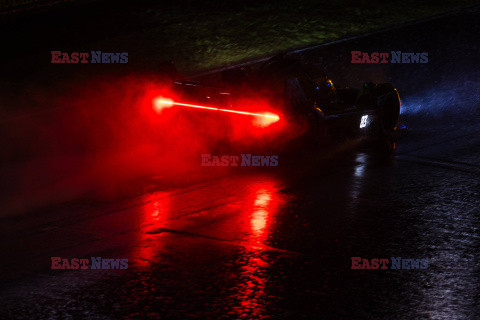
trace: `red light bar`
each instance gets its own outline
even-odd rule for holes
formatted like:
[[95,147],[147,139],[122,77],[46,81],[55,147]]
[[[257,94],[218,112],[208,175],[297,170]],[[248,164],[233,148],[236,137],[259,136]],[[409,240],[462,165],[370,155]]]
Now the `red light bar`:
[[202,109],[209,110],[226,112],[245,115],[267,118],[269,119],[268,124],[270,124],[278,121],[280,118],[278,115],[270,113],[256,113],[219,108],[213,107],[204,106],[175,102],[173,100],[164,98],[154,98],[154,105],[155,109],[159,114],[163,109],[175,106],[181,106]]

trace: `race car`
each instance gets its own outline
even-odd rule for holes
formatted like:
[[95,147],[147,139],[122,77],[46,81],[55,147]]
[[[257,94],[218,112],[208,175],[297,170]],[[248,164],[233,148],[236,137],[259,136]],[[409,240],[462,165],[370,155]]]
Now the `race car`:
[[[389,83],[376,84],[371,82],[365,82],[361,88],[336,87],[320,65],[310,64],[284,54],[280,54],[270,59],[263,64],[255,68],[244,66],[224,71],[219,85],[207,85],[203,83],[176,78],[173,82],[174,91],[182,100],[190,102],[185,106],[193,106],[220,111],[232,112],[266,118],[273,123],[280,119],[284,122],[295,123],[303,128],[302,134],[291,141],[293,144],[310,147],[317,147],[329,138],[352,138],[363,137],[383,150],[390,151],[395,147],[395,132],[400,112],[400,99],[397,90]],[[274,113],[249,112],[239,110],[235,105],[236,97],[242,97],[253,93],[260,94],[276,108]]]

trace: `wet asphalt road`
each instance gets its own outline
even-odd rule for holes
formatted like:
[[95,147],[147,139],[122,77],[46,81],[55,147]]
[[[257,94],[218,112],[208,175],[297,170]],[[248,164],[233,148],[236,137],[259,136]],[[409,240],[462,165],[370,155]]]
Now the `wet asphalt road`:
[[[150,192],[111,203],[71,203],[35,213],[1,218],[0,241],[2,256],[0,319],[76,319],[163,318],[192,319],[278,319],[480,319],[479,235],[480,215],[480,135],[478,46],[478,10],[468,13],[341,44],[329,50],[336,53],[327,66],[334,80],[362,78],[367,72],[377,76],[376,81],[394,79],[404,102],[402,118],[409,130],[399,138],[395,155],[385,156],[361,147],[346,148],[312,158],[301,158],[293,165],[266,170],[237,170],[227,175],[185,186],[163,188],[154,176],[147,180]],[[429,52],[430,62],[425,65],[374,66],[349,64],[349,50]],[[49,270],[52,256],[126,258],[130,263],[127,270]],[[428,259],[428,268],[423,270],[351,270],[351,257]]]

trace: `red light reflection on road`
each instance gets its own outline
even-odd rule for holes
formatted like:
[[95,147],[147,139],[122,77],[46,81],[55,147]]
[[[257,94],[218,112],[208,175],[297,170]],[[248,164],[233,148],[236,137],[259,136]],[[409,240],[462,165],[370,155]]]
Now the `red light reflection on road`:
[[164,228],[168,227],[168,220],[171,210],[171,200],[169,192],[156,192],[145,198],[146,203],[143,208],[143,214],[141,215],[140,228],[139,232],[140,234],[140,238],[138,244],[138,249],[136,252],[136,262],[138,262],[138,266],[144,267],[149,265],[150,262],[155,260],[156,255],[160,249],[161,241],[146,233],[149,231],[155,230],[159,228]]
[[262,236],[267,223],[268,215],[269,204],[272,198],[271,191],[265,189],[259,189],[254,203],[254,209],[252,214],[251,223],[252,232],[255,236],[260,237]]
[[239,281],[237,285],[234,289],[235,293],[233,299],[236,303],[233,309],[238,319],[256,319],[261,318],[268,313],[268,306],[269,302],[266,290],[268,283],[268,277],[270,264],[267,257],[265,248],[269,237],[276,221],[276,216],[280,207],[285,201],[285,196],[278,192],[278,182],[272,179],[268,179],[258,183],[252,184],[250,190],[251,194],[250,198],[250,235],[247,248],[241,255],[239,259],[242,266],[238,277]]
[[[227,313],[238,319],[262,318],[271,313],[271,299],[268,292],[269,283],[272,273],[270,269],[275,255],[271,237],[275,230],[280,210],[288,200],[286,195],[279,191],[282,185],[282,181],[267,175],[254,175],[250,176],[232,176],[227,179],[219,179],[177,192],[157,192],[143,199],[146,203],[142,209],[138,244],[135,253],[139,261],[139,266],[147,270],[152,266],[151,262],[158,262],[196,274],[213,282],[218,278],[225,278],[233,282],[228,289],[229,294],[221,296],[223,300],[227,300]],[[191,288],[188,283],[176,283],[182,290]],[[170,231],[157,233],[148,232],[156,230],[163,227]],[[192,253],[195,257],[195,265],[190,265]],[[213,260],[214,270],[201,268],[211,265]],[[171,281],[180,281],[176,277]]]

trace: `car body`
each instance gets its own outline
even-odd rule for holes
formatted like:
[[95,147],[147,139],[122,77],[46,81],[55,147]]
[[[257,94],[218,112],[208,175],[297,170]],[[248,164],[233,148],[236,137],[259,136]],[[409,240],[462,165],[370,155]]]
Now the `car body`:
[[290,58],[285,55],[278,55],[256,68],[251,68],[245,66],[227,70],[223,72],[221,85],[209,85],[199,82],[175,79],[174,84],[174,90],[184,99],[188,101],[203,104],[234,107],[232,103],[237,96],[243,96],[247,93],[260,93],[274,105],[280,114],[283,121],[299,124],[304,129],[302,134],[294,139],[294,143],[301,145],[310,144],[314,147],[328,138],[364,137],[386,150],[393,150],[395,140],[395,132],[400,112],[400,100],[397,90],[389,83],[376,84],[371,82],[365,82],[361,88],[354,88],[348,87],[336,88],[332,81],[325,73],[321,67],[307,64],[297,59]]

